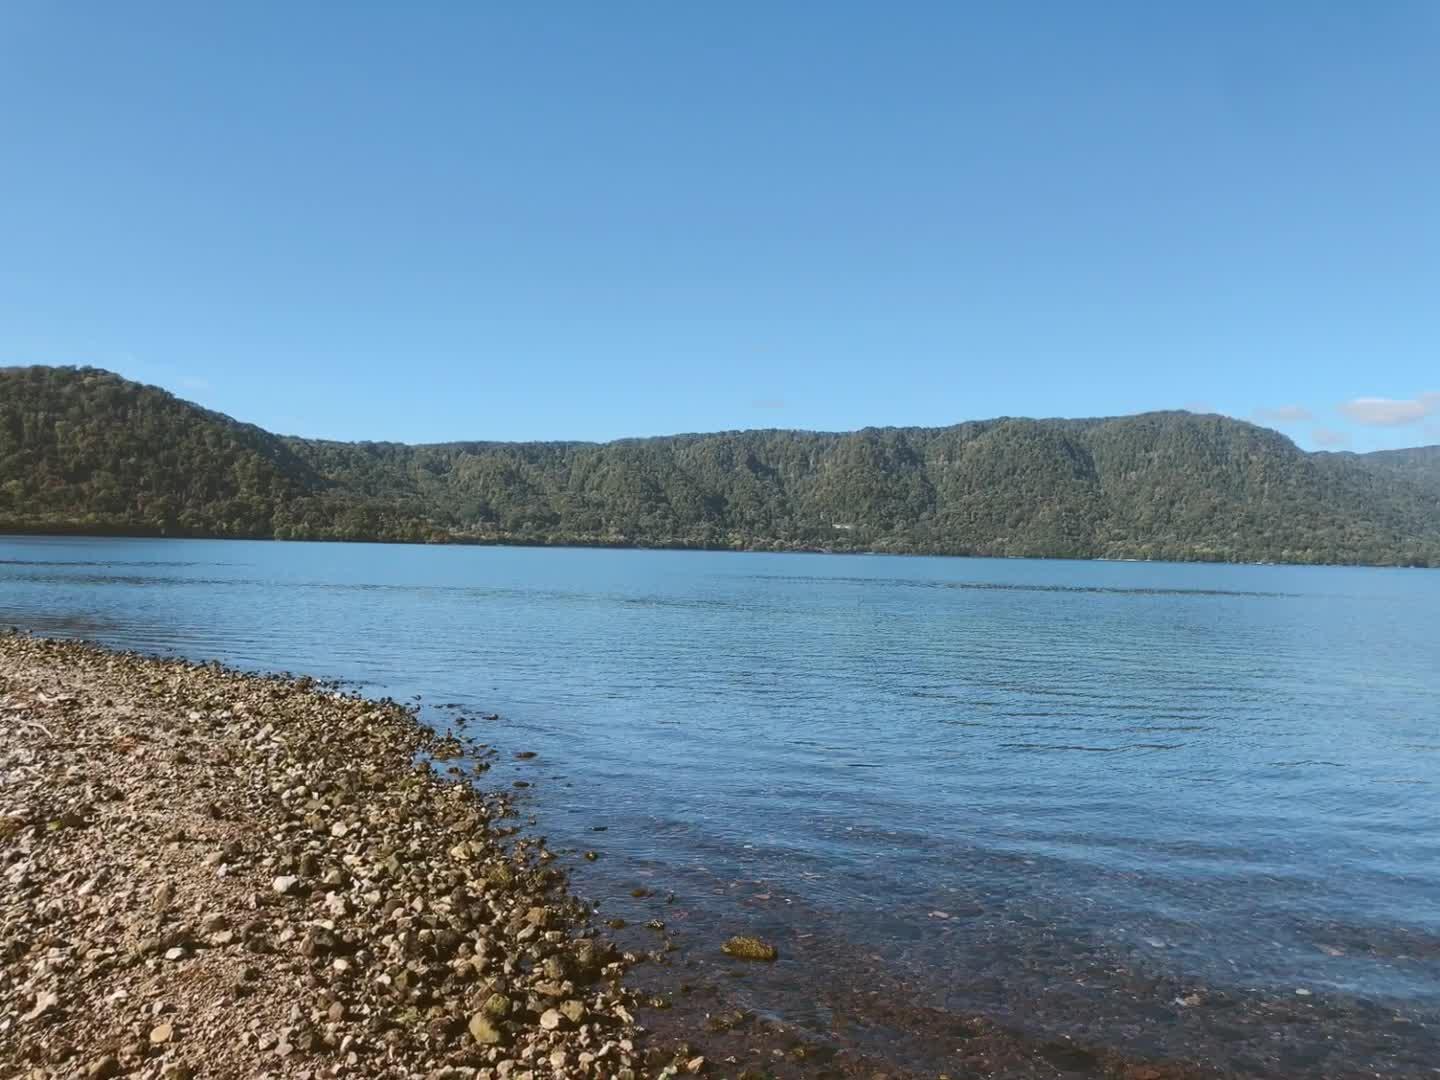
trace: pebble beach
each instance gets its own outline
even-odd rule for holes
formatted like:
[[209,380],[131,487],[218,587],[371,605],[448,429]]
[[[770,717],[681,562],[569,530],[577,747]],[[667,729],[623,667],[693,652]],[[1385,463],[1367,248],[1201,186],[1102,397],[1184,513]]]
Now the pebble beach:
[[445,1078],[650,1075],[704,1070],[703,1057],[644,1061],[635,995],[623,985],[628,959],[598,934],[540,841],[520,837],[505,797],[485,794],[444,762],[460,755],[459,741],[424,728],[403,705],[364,699],[305,679],[246,675],[220,668],[10,634],[0,637],[0,1076],[45,1077],[352,1076]]

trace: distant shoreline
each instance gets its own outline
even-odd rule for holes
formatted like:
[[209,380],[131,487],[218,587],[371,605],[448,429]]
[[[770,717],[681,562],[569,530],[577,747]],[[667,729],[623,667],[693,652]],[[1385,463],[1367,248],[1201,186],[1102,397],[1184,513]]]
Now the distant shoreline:
[[1013,555],[976,552],[912,551],[794,546],[735,546],[682,541],[663,543],[616,542],[598,539],[588,542],[571,538],[553,544],[538,538],[478,538],[456,537],[423,540],[347,537],[283,538],[263,535],[229,536],[206,533],[181,533],[135,528],[57,530],[53,527],[30,529],[7,525],[0,527],[0,538],[109,539],[144,539],[257,542],[284,544],[369,544],[387,546],[438,547],[503,547],[507,548],[731,553],[736,554],[824,555],[918,558],[977,559],[1032,561],[1127,563],[1158,565],[1213,565],[1261,567],[1268,566],[1424,570],[1440,568],[1422,563],[1251,561],[1199,557],[1155,559],[1121,556],[1089,556],[1053,554]]
[[1225,417],[1179,411],[1084,419],[991,418],[938,427],[870,428],[844,433],[767,430],[673,436],[606,443],[340,443],[278,435],[98,369],[32,367],[0,370],[0,529],[13,532],[698,550],[739,550],[1312,565],[1440,565],[1440,447],[1356,455],[1305,452],[1277,431]]

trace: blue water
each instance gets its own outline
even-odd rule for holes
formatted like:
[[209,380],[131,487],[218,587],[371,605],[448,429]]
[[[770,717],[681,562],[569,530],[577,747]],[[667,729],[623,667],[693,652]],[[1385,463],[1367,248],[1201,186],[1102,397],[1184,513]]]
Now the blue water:
[[[637,880],[678,892],[670,920],[699,948],[717,934],[758,927],[781,941],[787,956],[832,974],[849,948],[943,1007],[1020,1011],[1019,987],[1058,972],[1077,985],[1148,976],[1209,992],[1379,1003],[1430,1024],[1440,990],[1440,573],[1408,570],[103,539],[0,538],[0,622],[136,648],[346,680],[402,699],[421,694],[433,723],[498,711],[465,730],[502,747],[493,782],[532,781],[522,797],[553,845],[599,849],[602,861],[577,868],[577,884],[617,911]],[[761,978],[750,993],[773,1013],[797,1009]]]

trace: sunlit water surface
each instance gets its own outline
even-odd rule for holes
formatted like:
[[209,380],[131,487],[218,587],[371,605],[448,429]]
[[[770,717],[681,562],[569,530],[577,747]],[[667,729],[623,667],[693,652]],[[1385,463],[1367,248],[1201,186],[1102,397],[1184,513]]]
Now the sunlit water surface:
[[[722,933],[757,928],[781,941],[791,965],[833,978],[846,949],[859,950],[939,1006],[1005,1010],[1009,971],[1099,985],[1115,970],[1240,994],[1356,1000],[1433,1024],[1440,994],[1440,573],[1400,570],[145,540],[0,538],[0,621],[49,634],[347,681],[403,700],[421,694],[433,723],[498,711],[503,719],[466,730],[505,749],[491,778],[534,782],[522,796],[554,846],[601,850],[601,863],[579,865],[577,885],[618,910],[637,881],[678,892],[671,920],[702,947]],[[757,1003],[778,1013],[807,1008],[760,985]]]

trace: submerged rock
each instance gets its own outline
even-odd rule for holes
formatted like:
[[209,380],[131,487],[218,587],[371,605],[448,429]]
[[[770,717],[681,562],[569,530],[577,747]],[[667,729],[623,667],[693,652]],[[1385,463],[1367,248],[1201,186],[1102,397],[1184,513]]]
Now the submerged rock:
[[758,961],[775,961],[778,957],[778,950],[773,946],[757,938],[748,936],[733,936],[720,947],[725,954],[742,959]]

